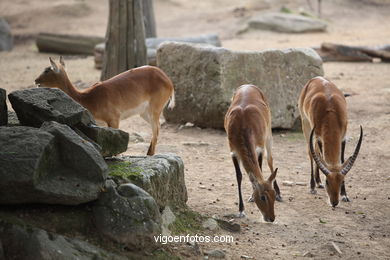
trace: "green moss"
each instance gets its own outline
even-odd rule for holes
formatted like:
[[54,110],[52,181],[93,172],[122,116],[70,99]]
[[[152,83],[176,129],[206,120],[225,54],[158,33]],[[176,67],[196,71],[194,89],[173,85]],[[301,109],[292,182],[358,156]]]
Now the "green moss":
[[128,179],[132,181],[137,181],[141,179],[142,177],[142,173],[141,175],[142,169],[139,167],[133,166],[132,167],[130,162],[127,162],[123,161],[121,162],[117,162],[108,164],[109,170],[109,174],[112,176],[120,177]]
[[205,229],[202,226],[202,222],[207,218],[200,214],[188,208],[185,208],[176,213],[176,219],[174,223],[173,223],[169,226],[169,230],[171,230],[174,235],[195,234]]

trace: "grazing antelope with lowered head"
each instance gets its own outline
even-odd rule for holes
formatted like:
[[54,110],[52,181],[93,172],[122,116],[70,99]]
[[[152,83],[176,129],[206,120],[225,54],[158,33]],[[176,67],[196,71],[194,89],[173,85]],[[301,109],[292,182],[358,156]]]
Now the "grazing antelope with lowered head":
[[[275,179],[278,171],[273,169],[273,160],[271,151],[272,143],[271,114],[265,97],[258,87],[252,85],[243,85],[238,88],[233,96],[231,104],[226,114],[224,124],[227,134],[238,185],[239,205],[239,217],[245,217],[241,188],[242,174],[240,168],[240,161],[249,176],[253,189],[253,193],[252,197],[260,210],[265,221],[272,222],[275,220],[274,206],[275,199],[281,200],[279,188]],[[268,179],[264,179],[262,169],[262,162],[264,153],[266,151],[268,166],[272,174]]]
[[[341,91],[331,82],[322,77],[315,77],[308,82],[302,90],[299,99],[299,107],[302,123],[302,127],[308,146],[308,151],[311,163],[311,193],[316,193],[315,188],[316,183],[319,188],[323,188],[319,174],[320,169],[326,177],[326,189],[330,202],[333,207],[337,206],[339,202],[339,194],[341,194],[343,201],[350,201],[346,193],[344,180],[345,176],[351,169],[358,155],[362,141],[363,135],[363,130],[360,125],[360,137],[354,152],[348,160],[344,162],[344,154],[346,141],[345,139],[347,128],[347,109],[345,97]],[[313,159],[315,163],[313,172]],[[315,141],[313,146],[313,136]]]
[[110,127],[118,129],[120,120],[139,114],[145,120],[152,125],[152,139],[148,150],[147,155],[154,155],[160,127],[159,118],[162,111],[170,98],[169,108],[172,109],[175,104],[173,84],[167,75],[161,69],[151,66],[144,66],[126,71],[104,81],[96,83],[89,88],[82,91],[78,90],[70,81],[65,70],[65,64],[61,56],[60,63],[56,63],[50,58],[51,67],[47,67],[44,71],[34,82],[40,87],[59,88],[91,112],[94,117],[97,121],[104,122]]

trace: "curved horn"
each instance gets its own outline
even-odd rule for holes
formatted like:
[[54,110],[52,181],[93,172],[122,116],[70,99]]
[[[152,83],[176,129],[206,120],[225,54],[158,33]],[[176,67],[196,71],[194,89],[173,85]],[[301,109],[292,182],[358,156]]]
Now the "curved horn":
[[309,145],[311,154],[315,162],[321,171],[326,175],[328,175],[330,172],[325,165],[322,159],[318,157],[314,150],[313,145],[313,136],[315,128],[314,126],[313,128],[310,135],[310,140]]
[[360,137],[354,152],[352,156],[348,158],[348,160],[343,164],[341,172],[344,176],[345,175],[349,172],[353,165],[358,155],[361,145],[363,137],[363,130],[361,125],[360,128]]
[[277,175],[278,168],[276,168],[273,173],[272,172],[268,179],[269,182],[272,182],[276,177],[276,173]]

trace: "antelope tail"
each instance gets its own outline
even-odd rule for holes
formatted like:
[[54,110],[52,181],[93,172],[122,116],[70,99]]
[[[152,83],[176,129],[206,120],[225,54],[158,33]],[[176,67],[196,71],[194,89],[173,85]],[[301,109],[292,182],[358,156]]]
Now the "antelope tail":
[[171,111],[175,106],[175,92],[173,89],[172,94],[170,98],[170,101],[168,107]]

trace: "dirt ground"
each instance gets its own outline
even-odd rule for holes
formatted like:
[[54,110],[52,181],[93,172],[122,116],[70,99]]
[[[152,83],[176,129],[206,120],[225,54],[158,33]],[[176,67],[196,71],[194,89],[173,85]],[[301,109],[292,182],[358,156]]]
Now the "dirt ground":
[[[239,259],[244,255],[259,259],[287,259],[309,257],[317,259],[341,258],[352,259],[390,259],[390,147],[389,135],[390,119],[390,65],[382,63],[339,63],[324,63],[325,75],[343,90],[355,94],[347,98],[349,115],[347,155],[352,153],[359,135],[359,125],[363,126],[365,134],[359,158],[346,178],[347,193],[353,202],[347,203],[341,202],[335,211],[329,206],[325,190],[318,190],[317,196],[309,193],[310,168],[303,136],[301,132],[275,131],[273,148],[274,166],[279,168],[277,181],[307,182],[306,186],[280,186],[284,202],[276,204],[277,221],[272,224],[264,223],[258,210],[254,204],[245,202],[247,217],[234,221],[243,225],[241,233],[232,233],[235,243],[200,244],[202,250],[217,249],[226,250],[226,259]],[[329,23],[328,32],[298,35],[263,31],[252,31],[244,34],[236,35],[251,15],[270,10],[277,10],[283,5],[295,10],[304,9],[309,12],[307,1],[223,0],[206,1],[176,0],[155,0],[158,36],[189,36],[215,32],[222,38],[222,46],[233,49],[261,50],[269,48],[309,47],[318,46],[323,42],[331,42],[358,45],[378,45],[390,43],[390,2],[386,0],[336,0],[322,1],[322,17]],[[8,91],[30,87],[33,81],[48,64],[48,54],[39,54],[31,38],[38,32],[76,33],[103,36],[106,30],[107,0],[3,0],[0,4],[0,15],[8,19],[16,36],[16,45],[13,51],[0,53],[0,86]],[[238,197],[234,169],[229,154],[225,132],[218,130],[193,127],[181,128],[177,125],[163,124],[157,149],[158,153],[174,152],[180,155],[184,161],[186,182],[189,196],[188,206],[204,215],[221,217],[238,211]],[[81,82],[87,85],[96,82],[101,72],[93,69],[93,57],[68,57],[64,58],[72,82]],[[150,128],[139,116],[121,122],[121,128],[131,133],[136,132],[145,138],[146,142],[130,144],[127,153],[133,155],[145,154],[150,140]],[[251,189],[246,175],[243,181],[244,198],[249,197]],[[332,245],[333,241],[343,253],[338,255]],[[218,230],[217,234],[232,234]],[[265,168],[265,174],[269,175],[269,170]],[[313,6],[318,2],[311,0]]]

